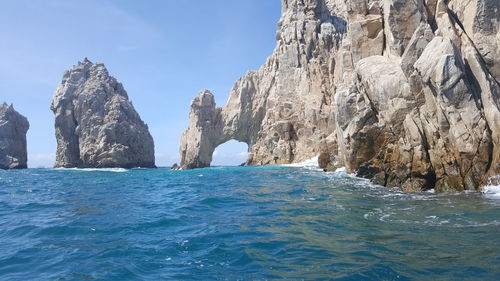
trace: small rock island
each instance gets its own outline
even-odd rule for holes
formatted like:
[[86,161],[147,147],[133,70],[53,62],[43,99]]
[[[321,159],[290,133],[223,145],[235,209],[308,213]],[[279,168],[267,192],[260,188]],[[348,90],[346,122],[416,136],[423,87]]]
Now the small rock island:
[[52,100],[51,109],[55,115],[55,131],[57,142],[57,150],[55,167],[74,168],[131,168],[138,167],[155,168],[154,143],[147,125],[143,122],[131,103],[123,86],[114,77],[110,76],[104,64],[91,62],[86,58],[70,70],[65,72],[62,81],[57,87]]
[[29,128],[29,123],[26,117],[17,112],[12,105],[8,105],[7,103],[0,104],[0,169],[23,169],[27,168],[27,146],[26,135]]

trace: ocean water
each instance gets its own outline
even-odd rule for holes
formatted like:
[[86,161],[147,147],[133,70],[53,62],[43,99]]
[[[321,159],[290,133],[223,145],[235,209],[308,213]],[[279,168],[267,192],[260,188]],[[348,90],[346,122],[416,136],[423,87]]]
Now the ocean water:
[[167,169],[108,170],[36,169],[0,172],[0,280],[500,280],[500,197],[493,186],[486,194],[468,193],[441,195],[430,193],[405,194],[397,190],[379,187],[340,171],[327,174],[306,165],[259,167],[220,167],[187,171],[171,171]]

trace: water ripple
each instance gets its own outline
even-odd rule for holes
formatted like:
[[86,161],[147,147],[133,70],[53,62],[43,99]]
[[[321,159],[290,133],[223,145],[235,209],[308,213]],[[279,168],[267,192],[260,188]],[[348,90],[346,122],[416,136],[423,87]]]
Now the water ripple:
[[164,169],[110,170],[47,169],[15,171],[0,171],[0,254],[0,280],[318,280],[457,280],[500,280],[500,236],[500,201],[477,193],[441,195],[427,192],[410,194],[373,185],[344,172],[326,173],[309,166],[288,166],[216,168],[188,171],[172,171]]

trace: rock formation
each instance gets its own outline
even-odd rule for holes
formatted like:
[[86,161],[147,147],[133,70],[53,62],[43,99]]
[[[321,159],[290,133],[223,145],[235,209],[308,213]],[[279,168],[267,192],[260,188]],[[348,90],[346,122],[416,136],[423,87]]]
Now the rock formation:
[[185,169],[209,166],[216,146],[230,139],[246,142],[250,147],[248,164],[288,163],[302,161],[318,155],[322,167],[329,170],[342,166],[379,184],[415,191],[433,188],[440,192],[477,189],[491,177],[500,173],[500,1],[496,0],[282,0],[282,16],[278,26],[276,50],[258,71],[250,72],[238,81],[232,89],[228,103],[222,108],[216,107],[212,93],[204,91],[195,98],[191,106],[190,123],[180,140],[181,166]]
[[29,128],[29,123],[26,117],[20,114],[10,105],[4,103],[0,105],[0,169],[22,169],[27,168],[27,148],[26,135]]
[[92,63],[87,58],[69,71],[65,71],[62,82],[58,85],[53,98],[51,108],[55,115],[55,127],[57,143],[57,150],[55,167],[103,168],[116,167],[130,168],[137,167],[155,167],[154,160],[154,143],[147,126],[139,117],[122,85],[113,77],[109,76],[108,71],[102,63]]

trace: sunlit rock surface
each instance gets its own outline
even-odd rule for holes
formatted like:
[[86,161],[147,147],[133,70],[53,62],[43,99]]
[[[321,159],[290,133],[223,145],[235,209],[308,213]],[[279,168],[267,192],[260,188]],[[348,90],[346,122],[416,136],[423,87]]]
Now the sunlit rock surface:
[[319,155],[322,167],[329,170],[342,166],[379,184],[411,191],[434,188],[438,191],[473,190],[485,184],[489,178],[500,173],[500,103],[499,20],[500,0],[449,1],[437,0],[347,0],[282,0],[282,14],[277,33],[278,45],[265,64],[257,71],[250,72],[235,83],[226,106],[216,107],[212,93],[204,90],[192,101],[189,126],[181,138],[181,167],[185,169],[210,166],[214,148],[232,138],[249,144],[249,164],[266,164],[298,162]]
[[57,150],[55,167],[103,168],[116,167],[128,168],[139,167],[155,167],[154,158],[154,143],[147,126],[141,119],[129,100],[128,96],[121,83],[109,75],[103,63],[93,63],[86,59],[64,74],[62,82],[58,85],[53,97],[51,108],[55,115],[55,127],[57,143]]

